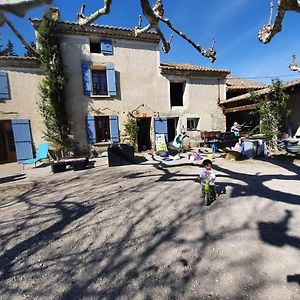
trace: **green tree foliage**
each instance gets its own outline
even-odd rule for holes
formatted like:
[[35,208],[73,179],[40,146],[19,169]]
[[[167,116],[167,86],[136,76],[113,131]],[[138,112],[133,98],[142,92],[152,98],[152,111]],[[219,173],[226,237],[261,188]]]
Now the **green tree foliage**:
[[256,94],[257,93],[252,93],[252,100],[257,103],[257,110],[253,113],[258,113],[260,118],[260,123],[258,127],[260,133],[267,136],[271,137],[273,142],[272,147],[274,148],[277,135],[285,126],[287,118],[290,112],[288,109],[288,101],[290,97],[284,90],[281,80],[276,79],[272,81],[271,91],[267,98],[263,99]]
[[45,126],[44,137],[54,149],[58,155],[64,156],[70,149],[72,145],[70,135],[71,129],[67,116],[64,91],[66,82],[63,70],[63,65],[60,53],[57,22],[51,19],[51,12],[49,9],[44,15],[42,19],[37,38],[38,46],[38,52],[41,62],[41,66],[44,74],[44,78],[40,86],[41,101],[38,103],[40,111],[43,117],[43,121]]
[[130,114],[128,117],[127,121],[124,125],[124,130],[126,134],[126,138],[124,139],[128,140],[129,144],[130,144],[135,147],[136,150],[137,146],[138,132],[137,118],[134,116]]
[[[26,57],[36,57],[36,55],[32,50],[28,49],[26,49],[24,55]],[[32,49],[36,49],[35,43],[32,41],[30,42],[30,46]]]
[[4,46],[0,45],[0,56],[17,56],[16,52],[15,51],[13,43],[9,40],[7,43],[7,44],[3,50],[2,47]]

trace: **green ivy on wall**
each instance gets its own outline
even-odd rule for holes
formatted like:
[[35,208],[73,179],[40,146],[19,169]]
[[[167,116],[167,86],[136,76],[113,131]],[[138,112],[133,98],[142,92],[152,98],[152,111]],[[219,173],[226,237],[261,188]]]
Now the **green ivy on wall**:
[[45,128],[44,132],[44,138],[48,141],[50,145],[56,152],[59,156],[64,156],[68,153],[72,146],[71,133],[71,128],[67,116],[65,100],[65,85],[66,83],[60,51],[60,46],[58,34],[58,25],[57,21],[51,18],[51,8],[44,14],[39,28],[37,37],[38,47],[37,51],[40,59],[44,77],[40,86],[41,101],[38,103],[40,111],[42,115]]

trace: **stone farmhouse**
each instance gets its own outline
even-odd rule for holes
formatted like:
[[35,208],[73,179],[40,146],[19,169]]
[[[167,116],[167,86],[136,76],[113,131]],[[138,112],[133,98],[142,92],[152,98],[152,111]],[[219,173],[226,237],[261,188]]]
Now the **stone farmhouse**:
[[[263,100],[267,100],[271,92],[271,88],[267,85],[247,80],[247,81],[229,77],[227,79],[227,96],[225,100],[220,102],[220,104],[223,108],[224,114],[226,115],[227,129],[230,127],[234,120],[241,123],[244,122],[248,122],[253,129],[259,122],[259,117],[250,113],[256,108],[256,104],[251,99],[251,91],[254,91]],[[294,137],[300,126],[300,80],[298,79],[283,83],[283,88],[286,93],[290,95],[290,99],[288,103],[288,109],[291,111],[287,121],[284,125],[286,134],[290,137]]]
[[[61,50],[67,81],[66,92],[66,100],[68,115],[72,125],[72,133],[80,151],[87,151],[92,147],[100,147],[107,146],[113,142],[122,142],[124,137],[124,126],[129,114],[134,114],[137,118],[139,130],[138,137],[138,150],[154,149],[155,134],[165,134],[167,140],[172,141],[177,133],[186,130],[191,137],[199,135],[199,131],[224,131],[226,127],[226,118],[219,103],[226,101],[226,76],[230,73],[226,70],[209,68],[194,65],[160,62],[159,39],[156,33],[145,33],[135,37],[133,29],[93,25],[81,27],[77,23],[59,22]],[[36,59],[16,57],[0,57],[0,163],[26,159],[32,157],[32,148],[43,141],[43,126],[37,103],[40,97],[38,88],[43,76]],[[41,20],[32,20],[33,28],[38,29]]]

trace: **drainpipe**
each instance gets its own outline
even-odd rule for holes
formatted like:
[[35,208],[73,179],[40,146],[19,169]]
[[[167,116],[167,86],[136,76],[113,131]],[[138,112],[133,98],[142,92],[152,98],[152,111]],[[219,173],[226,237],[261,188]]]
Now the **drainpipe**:
[[218,82],[218,97],[217,102],[219,106],[220,103],[220,78],[217,78]]

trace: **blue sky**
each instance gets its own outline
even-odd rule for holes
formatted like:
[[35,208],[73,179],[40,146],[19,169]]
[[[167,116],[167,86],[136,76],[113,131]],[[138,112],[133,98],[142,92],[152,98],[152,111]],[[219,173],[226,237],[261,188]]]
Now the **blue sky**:
[[[164,0],[165,10],[165,17],[169,18],[175,26],[206,49],[210,46],[214,37],[216,41],[217,61],[212,65],[209,60],[203,57],[189,44],[175,35],[172,42],[170,53],[161,55],[161,61],[187,63],[209,67],[226,69],[231,71],[232,75],[244,78],[255,78],[254,80],[265,82],[270,82],[272,77],[279,77],[284,81],[300,78],[300,73],[290,71],[288,67],[293,54],[298,55],[298,61],[300,65],[300,14],[293,12],[287,12],[283,24],[283,30],[275,36],[269,44],[265,45],[258,41],[257,35],[258,29],[269,21],[269,0],[191,0],[187,1],[179,0]],[[131,28],[136,27],[141,9],[139,0],[113,0],[110,14],[99,19],[94,23]],[[80,9],[82,3],[86,4],[86,15],[92,13],[103,4],[103,0],[88,0],[84,1],[74,0],[56,0],[52,3],[61,10],[61,21],[76,21],[76,14]],[[7,17],[12,21],[28,41],[34,40],[34,33],[30,23],[28,17],[40,18],[45,7],[29,11],[23,20],[8,14]],[[19,55],[24,53],[22,46],[7,26],[0,27],[2,39],[1,44],[5,45],[8,39],[12,40]],[[168,38],[171,32],[162,24],[162,28]]]

